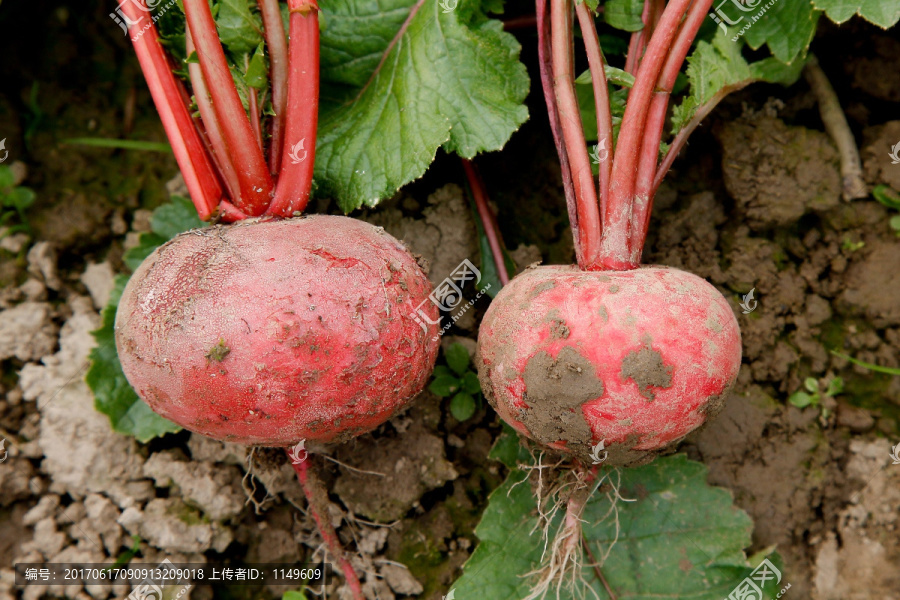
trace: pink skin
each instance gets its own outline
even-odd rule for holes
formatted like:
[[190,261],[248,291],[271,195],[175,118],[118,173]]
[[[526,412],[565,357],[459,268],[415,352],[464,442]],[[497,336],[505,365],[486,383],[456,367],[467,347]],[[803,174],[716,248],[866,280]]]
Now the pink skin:
[[[583,374],[602,381],[603,395],[585,399],[580,408],[592,434],[591,446],[604,440],[611,464],[632,464],[653,458],[649,453],[673,443],[704,423],[709,412],[715,412],[738,374],[741,361],[741,340],[737,321],[729,305],[714,287],[699,277],[677,269],[653,266],[628,271],[588,272],[573,266],[545,266],[523,272],[501,291],[488,310],[479,331],[479,373],[488,398],[504,420],[526,436],[536,437],[521,420],[530,403],[525,377],[528,361],[544,350],[555,361],[566,346],[588,361],[597,375]],[[650,385],[641,390],[635,378],[623,377],[623,361],[646,348],[658,354],[670,377],[669,386]],[[567,440],[544,441],[548,446],[565,451]],[[587,459],[583,451],[575,455]]]
[[[423,388],[435,362],[439,344],[436,324],[425,329],[412,317],[433,288],[405,246],[380,229],[351,218],[319,215],[296,219],[251,222],[184,233],[155,251],[134,274],[123,293],[116,319],[116,340],[123,368],[131,385],[155,412],[190,430],[223,441],[286,447],[301,440],[342,441],[377,427],[406,404]],[[431,321],[437,321],[437,308],[427,300],[421,308]]]

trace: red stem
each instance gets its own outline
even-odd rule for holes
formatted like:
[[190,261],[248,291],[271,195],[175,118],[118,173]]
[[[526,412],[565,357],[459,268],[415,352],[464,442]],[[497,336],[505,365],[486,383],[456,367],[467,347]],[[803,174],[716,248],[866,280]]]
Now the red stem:
[[220,221],[228,223],[239,221],[250,217],[237,208],[230,202],[223,199],[220,203],[218,217]]
[[606,146],[606,156],[600,159],[598,165],[599,176],[598,183],[600,203],[601,207],[605,206],[608,200],[610,174],[613,157],[612,140],[612,121],[608,86],[604,68],[604,61],[594,20],[593,15],[585,2],[576,5],[576,12],[581,30],[590,69],[595,106],[598,135],[598,143]]
[[475,202],[476,207],[490,247],[501,284],[505,286],[510,282],[504,259],[500,237],[495,217],[489,206],[484,184],[476,166],[465,158],[461,159]]
[[341,567],[354,600],[365,600],[358,576],[346,556],[338,536],[331,523],[328,507],[329,502],[324,486],[317,476],[308,468],[313,456],[309,456],[297,465],[289,457],[308,502],[308,508],[330,553]]
[[618,140],[611,178],[610,199],[604,212],[604,226],[599,264],[588,267],[612,270],[626,270],[636,268],[639,264],[639,256],[634,256],[629,250],[628,241],[633,232],[632,215],[639,156],[652,94],[678,28],[691,0],[673,0],[666,7],[650,41],[645,55],[638,69],[635,83],[629,94]]
[[318,6],[315,0],[289,0],[290,19],[289,68],[288,80],[287,107],[285,111],[285,133],[280,174],[274,200],[265,214],[289,217],[296,212],[302,212],[308,203],[311,190],[315,156],[319,90],[319,33]]
[[133,41],[134,48],[162,123],[173,149],[176,160],[182,173],[192,201],[201,220],[209,220],[215,211],[223,192],[213,164],[185,100],[187,95],[182,85],[174,75],[166,53],[159,42],[155,24],[149,22],[146,30],[136,23],[148,15],[130,1],[119,5],[131,22],[136,24],[131,30],[136,37]]
[[258,2],[262,17],[266,42],[266,48],[269,56],[272,97],[272,104],[275,114],[272,120],[271,138],[268,156],[270,173],[276,174],[281,163],[284,140],[284,123],[286,115],[287,99],[288,57],[287,43],[280,13],[278,0],[260,0]]
[[[213,158],[227,190],[229,197],[233,198],[237,196],[239,192],[237,176],[227,152],[218,122],[210,101],[207,87],[198,63],[192,62],[187,65],[195,100],[200,114],[201,121],[206,132]],[[189,57],[195,50],[190,32],[186,30],[186,52]]]
[[578,242],[581,246],[582,268],[590,268],[597,260],[599,253],[599,243],[602,232],[597,198],[574,87],[573,43],[572,0],[550,0],[553,85],[559,109],[559,120],[567,154],[569,158],[578,215],[577,226],[579,230]]
[[240,166],[237,170],[240,192],[240,197],[232,199],[236,206],[244,212],[253,216],[261,214],[270,202],[273,184],[261,150],[255,139],[250,123],[239,97],[218,36],[216,26],[211,14],[208,0],[184,0],[184,8],[188,27],[194,40],[201,69],[208,84],[213,106],[220,124],[228,153],[235,165]]
[[636,227],[635,234],[629,236],[629,252],[640,258],[646,238],[653,201],[653,182],[657,166],[660,145],[663,133],[670,94],[695,37],[712,4],[712,0],[696,0],[688,10],[687,16],[678,33],[661,72],[648,114],[635,187],[635,201],[631,223]]
[[565,145],[562,140],[559,112],[553,87],[551,59],[552,53],[548,0],[536,0],[536,12],[538,39],[539,66],[543,93],[548,114],[549,123],[560,162],[562,180],[577,261],[582,268],[585,264],[580,239],[579,216],[570,165]]
[[645,0],[642,12],[641,19],[644,25],[642,29],[632,33],[629,44],[629,46],[626,56],[625,71],[633,75],[636,73],[646,48],[662,12],[665,6],[665,0]]

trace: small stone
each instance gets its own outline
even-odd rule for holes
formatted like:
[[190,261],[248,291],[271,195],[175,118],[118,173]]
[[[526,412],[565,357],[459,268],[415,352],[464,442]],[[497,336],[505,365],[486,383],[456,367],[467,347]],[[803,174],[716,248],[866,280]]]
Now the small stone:
[[53,494],[42,497],[36,505],[23,516],[22,523],[27,526],[33,526],[38,522],[54,515],[60,503],[60,496]]
[[103,308],[108,304],[110,295],[114,286],[114,282],[115,274],[109,262],[101,263],[89,263],[85,271],[80,277],[81,281],[87,289],[93,301],[94,305],[98,310]]
[[42,241],[33,245],[27,254],[28,272],[34,276],[42,279],[47,287],[56,291],[60,289],[62,285],[57,272],[57,253],[52,243],[46,241]]
[[26,362],[40,359],[52,352],[57,342],[57,329],[51,318],[52,307],[47,303],[25,302],[12,308],[0,312],[0,361],[13,357]]
[[19,289],[28,301],[38,302],[46,300],[47,296],[47,291],[45,285],[39,280],[35,278],[29,278],[26,282],[21,285]]
[[8,251],[13,254],[18,254],[25,246],[28,242],[30,238],[26,233],[17,233],[12,235],[3,235],[2,239],[0,239],[0,248]]
[[418,595],[422,593],[424,589],[421,583],[415,579],[406,567],[393,564],[385,564],[380,571],[385,580],[395,593],[409,595]]

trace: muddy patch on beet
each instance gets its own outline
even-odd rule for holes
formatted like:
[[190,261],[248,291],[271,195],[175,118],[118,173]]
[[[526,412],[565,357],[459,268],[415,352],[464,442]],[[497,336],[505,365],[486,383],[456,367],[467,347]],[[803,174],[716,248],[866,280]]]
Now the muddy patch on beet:
[[520,419],[535,439],[545,444],[551,444],[563,441],[575,454],[589,456],[592,439],[592,433],[581,409],[583,403],[600,397],[604,391],[603,383],[597,377],[593,365],[575,350],[566,346],[560,352],[556,361],[546,352],[541,352],[529,360],[524,373],[526,388],[525,400],[530,408],[521,410]]
[[623,361],[620,373],[623,380],[632,379],[638,386],[641,394],[650,401],[655,400],[655,394],[650,387],[665,388],[671,387],[671,375],[672,367],[664,364],[661,354],[649,347],[645,347],[638,351],[630,351]]

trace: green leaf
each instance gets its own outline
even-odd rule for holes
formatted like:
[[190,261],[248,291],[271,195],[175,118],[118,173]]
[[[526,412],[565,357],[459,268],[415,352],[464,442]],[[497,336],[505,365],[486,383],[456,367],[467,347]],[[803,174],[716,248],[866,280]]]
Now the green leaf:
[[470,362],[469,353],[463,345],[457,342],[449,346],[445,352],[445,359],[451,370],[460,376],[464,375],[468,369]]
[[688,65],[686,72],[689,83],[689,95],[673,109],[672,126],[673,133],[680,131],[694,115],[698,108],[710,102],[725,88],[738,89],[756,81],[764,81],[772,83],[791,84],[800,76],[804,61],[796,61],[789,66],[770,57],[748,65],[741,53],[741,45],[733,42],[719,30],[711,42],[699,41],[694,51],[687,59]]
[[251,53],[259,46],[263,39],[261,17],[255,12],[256,2],[249,0],[217,0],[216,5],[218,9],[216,16],[216,24],[221,42],[234,57]]
[[[450,13],[443,13],[438,2],[417,3],[413,0],[338,0],[321,4],[328,25],[321,33],[321,70],[322,92],[315,173],[320,186],[319,195],[334,197],[345,213],[364,205],[373,206],[407,183],[421,176],[435,157],[438,148],[469,158],[480,152],[500,149],[529,115],[523,103],[530,87],[526,69],[518,60],[521,47],[512,35],[504,32],[502,22],[484,17],[474,2],[463,3]],[[396,39],[408,17],[406,28]]]
[[13,187],[15,183],[15,177],[9,165],[0,165],[0,192],[4,192]]
[[473,395],[481,393],[481,386],[477,374],[471,371],[465,373],[462,380],[462,389],[466,392]]
[[268,66],[266,62],[264,46],[261,42],[250,60],[247,70],[244,76],[244,81],[247,86],[260,90],[265,89],[268,83]]
[[857,15],[874,24],[886,29],[890,28],[900,20],[900,4],[894,0],[813,0],[814,7],[820,10],[824,10],[829,19],[839,24],[844,22],[853,16]]
[[604,18],[607,24],[617,29],[631,32],[640,31],[643,27],[641,16],[643,9],[643,0],[610,0],[604,4]]
[[802,391],[798,391],[791,395],[788,400],[791,404],[799,408],[803,408],[812,404],[815,398],[809,394]]
[[817,379],[812,377],[807,377],[804,381],[804,387],[811,393],[817,393],[819,390],[819,384]]
[[91,365],[86,375],[85,380],[94,393],[96,409],[109,417],[113,430],[125,434],[131,435],[141,442],[146,442],[156,437],[169,433],[180,431],[180,427],[156,414],[139,398],[126,379],[118,357],[115,343],[114,324],[117,305],[128,279],[126,275],[119,275],[116,279],[114,290],[111,294],[110,302],[102,312],[102,327],[92,333],[98,345],[90,353]]
[[[101,328],[92,332],[98,344],[90,354],[91,365],[85,379],[94,394],[96,409],[109,417],[114,431],[134,436],[139,441],[144,442],[167,433],[181,431],[179,426],[155,414],[138,396],[126,379],[117,354],[114,331],[115,316],[119,300],[129,277],[125,275],[119,275],[107,306],[103,310]],[[135,270],[145,258],[159,246],[182,232],[207,225],[199,219],[190,199],[174,195],[170,204],[162,205],[154,211],[151,217],[151,232],[141,234],[138,246],[125,253],[124,260],[129,269]]]
[[442,375],[433,379],[429,386],[429,391],[438,396],[443,398],[451,396],[460,389],[460,381],[455,377],[451,375]]
[[128,267],[132,272],[136,270],[145,259],[159,246],[166,242],[168,238],[152,233],[141,233],[138,245],[125,252],[123,260]]
[[[605,65],[604,70],[607,82],[630,88],[633,87],[635,79],[633,75],[622,69]],[[592,83],[591,71],[588,69],[576,78],[575,84],[588,85]]]
[[282,600],[307,600],[307,596],[301,591],[287,591],[282,595]]
[[29,207],[34,203],[36,196],[32,189],[25,187],[18,187],[11,190],[4,198],[3,204],[20,212],[20,213]]
[[507,467],[511,469],[515,468],[518,462],[527,462],[531,456],[520,442],[518,434],[507,423],[502,422],[503,429],[490,451],[488,457],[492,460],[498,461],[502,463]]
[[443,365],[439,365],[434,368],[432,376],[435,378],[442,376],[454,376],[452,371],[447,366]]
[[877,185],[872,191],[872,195],[878,202],[891,209],[900,210],[900,195],[889,186],[885,185]]
[[[611,515],[610,494],[595,492],[585,506],[583,533],[593,555],[599,559],[610,550],[601,570],[615,596],[632,600],[686,599],[697,600],[722,600],[753,571],[742,550],[751,544],[752,521],[747,514],[733,506],[730,492],[706,485],[707,467],[680,455],[660,458],[650,465],[618,471],[612,475],[623,497],[634,502],[617,501],[618,519]],[[462,577],[451,587],[459,598],[521,599],[527,595],[533,580],[525,575],[539,566],[543,543],[536,529],[535,499],[526,473],[514,468],[505,482],[491,494],[489,503],[475,532],[481,541],[465,567]],[[580,574],[584,582],[572,594],[564,585],[559,598],[566,600],[582,597],[610,598],[591,567],[585,563]],[[491,452],[513,458],[507,441],[502,452]],[[563,516],[558,514],[550,530],[555,532]],[[766,592],[775,591],[772,580]],[[521,452],[514,462],[523,462]]]
[[151,218],[151,226],[153,233],[163,237],[168,240],[183,232],[197,228],[204,227],[208,224],[200,220],[190,199],[179,196],[172,196],[172,202],[161,206],[154,211]]
[[840,377],[834,377],[829,383],[826,392],[825,391],[826,396],[833,397],[843,392],[844,386],[844,380]]
[[889,226],[895,231],[900,232],[900,215],[895,215],[890,218],[889,222]]
[[[740,30],[747,27],[743,38],[752,49],[756,50],[767,44],[773,56],[783,63],[791,63],[800,58],[805,57],[807,49],[815,33],[817,23],[820,13],[814,9],[810,0],[777,0],[772,7],[763,9],[767,3],[763,0],[759,0],[755,10],[745,13],[735,8],[734,3],[729,3],[722,7],[723,12],[733,20],[741,19],[738,23],[728,28],[731,41],[737,41]],[[755,23],[752,19],[765,10]]]
[[892,375],[900,375],[900,368],[892,368],[880,366],[857,359],[845,354],[833,350],[830,352],[834,355],[849,361],[854,364],[876,372]]
[[474,398],[469,394],[464,392],[460,392],[453,397],[450,404],[450,412],[455,419],[461,422],[470,419],[474,414],[476,410],[476,403]]

